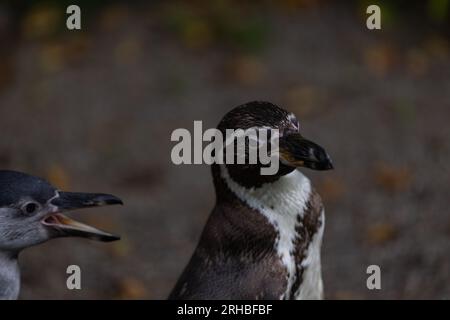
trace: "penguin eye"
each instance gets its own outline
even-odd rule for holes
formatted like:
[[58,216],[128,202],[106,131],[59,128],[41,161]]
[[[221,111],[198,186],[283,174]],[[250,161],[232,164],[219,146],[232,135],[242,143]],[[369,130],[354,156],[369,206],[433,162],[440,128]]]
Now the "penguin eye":
[[34,213],[39,209],[39,205],[38,204],[33,202],[28,202],[30,203],[26,203],[22,208],[22,211],[28,215],[30,215]]

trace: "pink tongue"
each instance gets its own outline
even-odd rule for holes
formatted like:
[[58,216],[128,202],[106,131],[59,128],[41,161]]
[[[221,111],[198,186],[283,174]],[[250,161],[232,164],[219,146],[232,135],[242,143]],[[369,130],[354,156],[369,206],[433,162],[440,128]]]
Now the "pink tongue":
[[57,224],[60,223],[60,222],[57,216],[53,215],[51,216],[50,216],[46,219],[47,223]]

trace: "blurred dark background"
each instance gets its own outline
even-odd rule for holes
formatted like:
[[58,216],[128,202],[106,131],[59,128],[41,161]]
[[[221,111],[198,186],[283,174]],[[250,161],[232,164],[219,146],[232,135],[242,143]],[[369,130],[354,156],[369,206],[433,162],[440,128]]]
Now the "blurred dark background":
[[[82,220],[122,235],[123,241],[107,244],[71,239],[56,240],[23,252],[21,259],[23,279],[22,299],[165,298],[190,256],[215,200],[208,166],[174,166],[170,160],[172,130],[183,127],[192,129],[194,120],[204,120],[204,128],[213,127],[230,108],[251,100],[268,100],[298,114],[305,135],[325,146],[336,164],[334,172],[319,173],[305,170],[325,200],[327,219],[322,256],[326,299],[450,299],[450,216],[449,212],[450,152],[450,45],[449,0],[401,1],[360,1],[292,0],[270,1],[161,1],[128,3],[124,1],[21,1],[0,1],[0,168],[19,170],[47,178],[61,189],[108,192],[122,196],[127,206],[78,213]],[[65,6],[75,3],[82,7],[82,31],[67,31]],[[65,268],[72,263],[82,267],[82,291],[67,291]],[[382,9],[382,31],[366,30],[366,6],[378,3]],[[372,263],[382,267],[382,291],[369,291],[366,287],[366,267]]]

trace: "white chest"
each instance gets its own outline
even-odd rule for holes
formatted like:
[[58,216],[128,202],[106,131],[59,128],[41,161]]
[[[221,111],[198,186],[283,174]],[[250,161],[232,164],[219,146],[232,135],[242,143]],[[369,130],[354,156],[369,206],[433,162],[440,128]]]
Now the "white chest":
[[324,211],[321,212],[321,225],[317,232],[313,237],[306,254],[306,258],[302,262],[302,268],[305,270],[302,279],[302,284],[294,294],[294,299],[299,300],[304,300],[323,299],[323,285],[321,273],[321,246],[324,229],[325,219]]
[[297,271],[298,267],[303,267],[305,271],[302,278],[302,284],[294,295],[295,299],[320,299],[322,296],[322,284],[320,262],[320,250],[324,223],[323,216],[320,230],[316,233],[309,247],[301,266],[296,266],[294,255],[295,247],[295,242],[298,237],[296,230],[305,211],[311,192],[311,185],[309,179],[305,177],[302,173],[296,170],[273,183],[266,184],[256,189],[248,189],[243,187],[232,180],[224,166],[221,166],[221,174],[230,189],[233,193],[250,207],[262,213],[273,226],[278,235],[274,247],[287,271],[287,285],[284,293],[279,299],[293,298],[289,296],[297,276]]

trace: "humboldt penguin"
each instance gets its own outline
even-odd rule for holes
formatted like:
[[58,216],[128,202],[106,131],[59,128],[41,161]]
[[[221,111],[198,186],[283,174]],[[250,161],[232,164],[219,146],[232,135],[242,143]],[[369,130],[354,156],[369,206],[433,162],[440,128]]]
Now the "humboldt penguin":
[[[278,154],[279,168],[275,175],[261,175],[262,163],[228,164],[213,163],[211,167],[216,194],[216,203],[209,217],[193,254],[171,293],[168,299],[323,299],[323,286],[321,272],[321,246],[325,223],[324,208],[320,197],[313,187],[310,181],[299,169],[328,170],[333,168],[332,162],[325,149],[304,137],[298,120],[295,115],[271,103],[256,101],[236,107],[225,115],[218,125],[218,129],[225,135],[227,129],[256,129],[260,130],[275,129],[278,133]],[[248,142],[244,150],[248,153]]]

